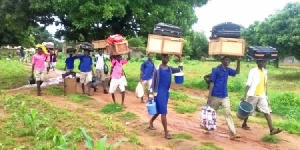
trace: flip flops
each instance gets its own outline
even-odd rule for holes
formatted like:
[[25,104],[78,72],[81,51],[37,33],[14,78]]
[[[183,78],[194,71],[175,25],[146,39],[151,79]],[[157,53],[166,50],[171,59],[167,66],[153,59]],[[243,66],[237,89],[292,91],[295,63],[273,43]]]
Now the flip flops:
[[235,140],[241,138],[241,136],[237,134],[234,135],[230,137],[231,140]]
[[251,130],[249,126],[245,125],[242,125],[242,129],[247,130]]
[[273,129],[270,131],[270,135],[274,135],[280,133],[282,130],[278,128],[277,129]]
[[148,129],[151,130],[155,130],[157,129],[152,126],[149,126]]
[[169,134],[165,134],[165,138],[168,139],[173,139],[173,137]]

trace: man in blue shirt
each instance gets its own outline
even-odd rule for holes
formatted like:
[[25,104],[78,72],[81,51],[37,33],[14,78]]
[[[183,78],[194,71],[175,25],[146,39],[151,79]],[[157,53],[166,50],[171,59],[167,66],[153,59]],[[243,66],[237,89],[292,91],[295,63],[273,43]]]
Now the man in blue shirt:
[[76,55],[78,56],[76,57],[80,59],[79,69],[81,72],[80,78],[80,82],[82,85],[82,90],[84,95],[85,93],[85,85],[89,86],[88,87],[88,95],[91,96],[90,91],[91,87],[92,77],[94,76],[94,72],[92,68],[93,65],[92,58],[90,55],[90,52],[86,50],[84,50],[84,55]]
[[221,65],[220,65],[213,69],[211,76],[211,80],[209,88],[209,92],[207,104],[211,107],[216,111],[218,110],[219,106],[221,106],[224,108],[225,116],[226,121],[231,132],[231,139],[241,138],[239,137],[241,136],[237,135],[231,113],[230,105],[230,101],[228,97],[227,85],[228,77],[229,76],[234,76],[240,72],[240,57],[239,59],[238,57],[236,70],[232,69],[228,67],[230,63],[230,57],[228,56],[224,56],[221,60]]
[[[154,64],[152,60],[153,59],[153,55],[149,53],[148,54],[148,60],[145,61],[141,66],[140,71],[141,69],[140,77],[140,81],[143,86],[145,92],[146,87],[147,85],[148,90],[147,94],[149,97],[149,91],[151,87],[152,81],[153,71],[154,73],[155,68]],[[144,96],[141,97],[141,101],[142,103],[144,102],[143,99]]]
[[66,58],[65,63],[65,69],[63,70],[66,70],[68,72],[73,72],[74,66],[74,60],[77,58],[75,56],[71,56],[74,54],[69,54],[69,56],[70,57]]

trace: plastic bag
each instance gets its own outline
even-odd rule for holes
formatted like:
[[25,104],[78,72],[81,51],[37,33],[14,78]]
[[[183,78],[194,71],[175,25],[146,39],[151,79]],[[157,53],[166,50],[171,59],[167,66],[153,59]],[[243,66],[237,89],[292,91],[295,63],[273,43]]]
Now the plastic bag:
[[114,34],[116,35],[111,35],[111,36],[107,38],[106,42],[110,44],[112,44],[116,42],[122,42],[123,40],[123,36],[119,34]]
[[200,125],[204,127],[208,130],[211,131],[216,130],[216,126],[217,120],[216,122],[217,116],[216,111],[212,108],[209,106],[207,105],[202,108],[202,110],[200,120]]
[[144,96],[144,90],[142,84],[139,82],[137,86],[135,91],[138,98],[139,97],[140,98]]

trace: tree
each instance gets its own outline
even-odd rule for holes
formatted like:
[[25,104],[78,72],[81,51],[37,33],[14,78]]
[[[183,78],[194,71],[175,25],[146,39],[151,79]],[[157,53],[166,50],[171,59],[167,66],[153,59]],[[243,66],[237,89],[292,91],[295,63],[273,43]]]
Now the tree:
[[199,59],[202,57],[206,57],[208,53],[208,41],[204,33],[202,32],[198,32],[190,31],[186,37],[185,35],[185,43],[183,53],[183,55],[188,56],[193,59]]
[[284,8],[273,15],[270,16],[265,20],[261,22],[256,22],[248,28],[244,30],[242,35],[246,40],[248,44],[270,46],[277,48],[279,51],[279,57],[282,58],[288,55],[294,55],[298,59],[300,59],[300,49],[299,51],[300,43],[300,2],[291,3],[287,4]]
[[152,32],[154,23],[165,22],[181,26],[185,34],[197,20],[195,13],[193,8],[202,6],[207,3],[207,0],[170,0],[166,1],[160,0],[108,0],[61,0],[44,1],[38,0],[31,0],[31,8],[39,12],[45,12],[39,17],[47,16],[44,21],[47,23],[47,19],[50,20],[55,18],[52,16],[56,16],[60,19],[55,23],[63,25],[65,29],[57,32],[55,37],[64,37],[68,40],[81,40],[90,41],[94,39],[102,39],[111,34],[118,33],[128,36],[138,35],[146,37],[150,33]]

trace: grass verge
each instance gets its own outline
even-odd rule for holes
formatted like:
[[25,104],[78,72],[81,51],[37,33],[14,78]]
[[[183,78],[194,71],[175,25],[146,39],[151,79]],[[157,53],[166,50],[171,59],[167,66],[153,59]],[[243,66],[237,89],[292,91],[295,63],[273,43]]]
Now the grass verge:
[[281,141],[277,136],[273,135],[265,135],[262,139],[263,142],[271,143],[275,143],[275,144],[280,142]]
[[105,113],[106,114],[112,114],[118,112],[122,112],[123,111],[123,107],[119,104],[113,103],[109,104],[108,104],[104,106],[101,110],[101,112]]
[[76,102],[81,102],[85,100],[90,100],[92,99],[88,96],[84,94],[72,94],[67,96],[69,100]]

